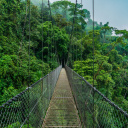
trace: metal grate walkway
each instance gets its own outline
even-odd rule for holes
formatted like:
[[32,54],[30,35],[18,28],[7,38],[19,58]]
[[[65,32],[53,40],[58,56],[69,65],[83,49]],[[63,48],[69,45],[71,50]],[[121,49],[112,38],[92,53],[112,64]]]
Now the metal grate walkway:
[[79,117],[78,114],[74,101],[67,77],[65,70],[66,69],[62,69],[60,73],[60,75],[55,88],[48,110],[45,117],[44,122],[42,127],[45,128],[81,128],[80,123]]

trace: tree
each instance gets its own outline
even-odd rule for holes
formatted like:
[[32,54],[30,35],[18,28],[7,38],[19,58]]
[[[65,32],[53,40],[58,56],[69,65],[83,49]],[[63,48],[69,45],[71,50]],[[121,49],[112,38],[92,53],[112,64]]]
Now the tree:
[[109,22],[108,22],[102,27],[101,28],[101,32],[104,36],[104,44],[106,39],[106,33],[109,32],[107,31],[112,32],[113,27],[108,26],[109,24]]

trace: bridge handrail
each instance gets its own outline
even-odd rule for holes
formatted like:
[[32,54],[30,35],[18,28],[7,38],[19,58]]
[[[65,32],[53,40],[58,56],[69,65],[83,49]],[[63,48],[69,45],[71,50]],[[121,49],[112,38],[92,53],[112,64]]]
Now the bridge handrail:
[[[82,79],[96,92],[102,96],[108,103],[116,108],[120,111],[127,117],[128,117],[128,113],[121,108],[116,105],[115,103],[110,100],[99,91],[95,88],[97,87],[94,87],[81,76],[69,67],[70,69]],[[68,67],[68,66],[67,65],[67,67]]]
[[[33,127],[37,127],[37,126],[41,127],[43,123],[43,119],[48,108],[50,101],[50,99],[52,95],[61,70],[62,66],[61,64],[60,66],[55,69],[45,76],[33,84],[28,88],[27,88],[23,91],[9,100],[1,106],[0,107],[0,128],[11,127],[18,127],[22,128],[23,126],[26,127],[28,121],[29,121],[29,125]],[[31,118],[35,117],[34,118],[34,119]]]
[[[101,127],[111,127],[112,124],[112,127],[127,127],[128,125],[128,113],[114,103],[105,96],[98,90],[94,87],[81,76],[66,65],[66,67],[65,65],[66,70],[73,93],[76,104],[79,112],[82,125],[88,127],[93,127],[94,125],[100,128]],[[89,121],[90,119],[90,123]]]

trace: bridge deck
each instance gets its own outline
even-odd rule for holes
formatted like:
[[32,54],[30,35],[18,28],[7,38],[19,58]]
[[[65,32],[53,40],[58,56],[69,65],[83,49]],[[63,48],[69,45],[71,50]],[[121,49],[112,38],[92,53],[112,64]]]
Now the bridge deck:
[[81,128],[80,123],[79,117],[78,114],[74,101],[67,77],[65,70],[66,69],[62,69],[60,73],[60,75],[55,88],[52,98],[50,102],[50,104],[47,112],[46,115],[45,120],[44,118],[43,128],[61,128]]

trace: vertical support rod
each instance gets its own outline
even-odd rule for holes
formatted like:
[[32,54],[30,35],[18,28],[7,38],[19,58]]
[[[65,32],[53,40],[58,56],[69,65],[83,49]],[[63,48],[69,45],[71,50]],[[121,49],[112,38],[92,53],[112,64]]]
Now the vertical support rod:
[[[42,78],[43,76],[43,0],[42,1]],[[43,92],[44,88],[43,90],[43,85],[44,79],[42,79],[41,91],[41,95],[43,104],[44,105],[44,101]],[[43,118],[45,113],[43,109],[43,114],[42,118]],[[44,108],[44,106],[42,107]]]
[[[94,0],[92,0],[93,14],[93,87],[94,87],[94,78],[95,80],[94,76],[95,78],[94,73],[94,52],[95,48],[94,37]],[[93,89],[93,128],[95,127],[95,110],[94,106],[95,108],[94,101],[94,94],[95,94],[94,90],[95,92],[94,88]]]
[[32,0],[29,0],[29,50],[28,48],[29,54],[29,60],[28,64],[29,62],[28,67],[29,65],[28,72],[29,79],[28,86],[28,126],[27,127],[29,128],[29,122],[30,124],[29,119],[30,105],[30,96],[29,92],[30,80],[30,43],[31,37],[30,39],[31,35],[30,36],[31,32],[31,29],[30,31],[31,28],[30,29],[31,26],[30,22],[31,18],[30,20],[31,16],[31,13],[30,15],[31,11],[31,7],[30,9],[31,1]]

